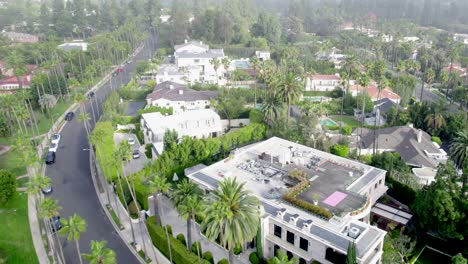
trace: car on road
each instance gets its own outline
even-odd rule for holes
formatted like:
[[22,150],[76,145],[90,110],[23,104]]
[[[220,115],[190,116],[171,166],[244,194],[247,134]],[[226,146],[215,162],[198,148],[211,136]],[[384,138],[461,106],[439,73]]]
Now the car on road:
[[92,91],[91,90],[88,94],[88,98],[90,98],[94,97],[95,93]]
[[61,135],[59,134],[54,134],[51,138],[51,143],[54,143],[58,145],[60,141],[61,137]]
[[67,121],[71,121],[73,119],[74,115],[74,113],[72,112],[68,112],[65,117],[66,122]]
[[123,72],[123,68],[118,68],[117,71],[118,73],[122,73]]
[[56,152],[58,147],[58,144],[54,143],[51,143],[49,148],[49,152]]
[[135,139],[133,138],[129,138],[128,141],[129,145],[134,145],[135,143]]
[[133,159],[137,159],[140,158],[140,151],[137,149],[134,150],[132,155]]
[[51,228],[53,232],[57,232],[58,231],[62,228],[62,224],[60,220],[60,216],[52,216],[49,221],[50,221]]
[[118,71],[114,71],[112,74],[112,76],[117,76],[118,75]]
[[56,153],[52,151],[49,151],[46,156],[45,161],[45,162],[47,165],[51,165],[51,164],[55,163],[56,155]]
[[46,186],[41,190],[44,195],[48,195],[48,194],[52,193],[53,188],[51,187],[53,186],[50,185]]

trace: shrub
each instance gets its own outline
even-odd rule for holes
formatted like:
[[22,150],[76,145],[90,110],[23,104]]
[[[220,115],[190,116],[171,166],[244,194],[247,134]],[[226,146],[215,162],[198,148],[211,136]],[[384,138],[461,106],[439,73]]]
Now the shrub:
[[224,258],[225,259],[221,259],[220,262],[219,260],[217,264],[229,264],[229,261],[228,260]]
[[152,149],[153,145],[151,144],[146,144],[145,147],[145,154],[149,160],[150,159],[152,158]]
[[137,203],[136,205],[135,201],[131,201],[129,205],[128,204],[128,208],[130,212],[129,212],[132,218],[137,219],[139,216],[139,211],[137,207]]
[[338,156],[342,157],[346,157],[348,155],[349,151],[349,147],[345,145],[342,145],[336,144],[331,147],[331,153]]
[[350,126],[345,126],[343,127],[341,133],[342,131],[343,135],[351,135],[352,131],[352,127]]
[[407,185],[404,184],[397,181],[392,178],[387,176],[385,179],[386,183],[386,184],[389,188],[387,192],[390,196],[396,199],[402,203],[410,206],[414,203],[416,196],[416,191]]
[[235,246],[233,250],[233,251],[235,255],[239,255],[242,251],[242,249],[241,244],[240,246],[239,244]]
[[177,235],[176,238],[178,240],[184,245],[186,246],[187,245],[185,237],[185,236],[181,233]]
[[7,202],[13,197],[16,192],[16,184],[17,182],[15,177],[10,171],[4,170],[0,170],[0,204],[3,204]]
[[439,145],[442,145],[442,142],[440,138],[436,136],[432,136],[431,139],[431,140]]
[[[202,248],[200,242],[194,242],[193,244],[192,242],[192,247],[191,249],[194,254],[198,255],[198,252],[202,252]],[[199,246],[199,250],[198,248]]]
[[260,261],[259,260],[258,256],[256,252],[252,252],[249,256],[249,260],[251,264],[259,264]]
[[[150,236],[154,245],[161,251],[161,253],[167,257],[169,257],[169,252],[167,240],[166,236],[165,231],[162,227],[155,224],[154,216],[151,216],[146,222]],[[187,264],[198,263],[198,256],[188,251],[184,245],[178,240],[172,237],[169,237],[171,246],[171,250],[173,262],[177,264]],[[207,260],[201,259],[202,264],[210,264]]]
[[171,236],[173,236],[172,229],[171,225],[167,224],[166,226],[168,234]]
[[214,259],[212,253],[210,251],[206,251],[208,252],[204,252],[202,255],[202,258],[206,260],[212,264],[214,264]]
[[263,123],[263,115],[261,111],[262,110],[256,109],[252,109],[249,114],[249,118],[251,123]]

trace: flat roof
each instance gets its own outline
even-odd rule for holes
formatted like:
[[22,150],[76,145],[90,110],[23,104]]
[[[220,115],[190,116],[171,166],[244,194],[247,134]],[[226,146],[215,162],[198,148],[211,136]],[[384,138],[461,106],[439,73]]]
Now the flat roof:
[[[303,230],[312,236],[316,236],[327,241],[345,252],[349,243],[352,239],[347,236],[347,231],[343,230],[345,223],[351,223],[363,231],[356,241],[358,256],[362,257],[367,251],[367,247],[371,246],[374,241],[384,236],[385,232],[362,222],[353,219],[347,214],[360,208],[366,203],[367,198],[360,194],[362,187],[370,183],[371,179],[381,176],[385,171],[354,161],[343,158],[279,138],[274,137],[267,140],[233,151],[230,157],[207,167],[189,168],[186,174],[189,178],[211,189],[217,188],[220,181],[227,177],[236,177],[239,181],[244,183],[245,188],[258,198],[263,206],[264,214],[279,218],[287,223],[294,224],[296,228]],[[311,186],[295,197],[312,203],[312,196],[318,195],[318,205],[329,210],[336,216],[329,220],[321,218],[289,203],[282,199],[283,194],[298,183],[287,174],[292,169],[300,169],[305,172]],[[307,230],[304,229],[307,224]]]
[[378,215],[393,221],[405,225],[411,220],[412,216],[412,215],[406,212],[396,208],[385,205],[381,203],[376,203],[374,207],[370,211]]

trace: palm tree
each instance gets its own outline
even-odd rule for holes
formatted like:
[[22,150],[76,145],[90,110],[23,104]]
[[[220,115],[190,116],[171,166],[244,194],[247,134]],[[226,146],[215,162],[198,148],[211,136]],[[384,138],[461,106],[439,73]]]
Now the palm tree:
[[[450,157],[459,169],[465,169],[468,165],[468,130],[466,129],[457,133],[456,132],[456,136],[451,144],[449,149]],[[463,191],[465,188],[468,184],[468,174],[464,172],[463,181]]]
[[157,174],[152,178],[154,179],[149,181],[149,186],[150,192],[155,193],[153,194],[154,208],[155,220],[156,224],[161,225],[162,227],[161,212],[160,214],[161,195],[167,193],[169,190],[170,184],[168,183],[166,178]]
[[216,58],[212,58],[210,61],[211,66],[212,65],[216,75],[216,84],[220,83],[219,82],[218,75],[218,70],[221,64],[221,61]]
[[[431,85],[434,80],[435,77],[435,73],[433,69],[431,68],[430,68],[425,72],[424,77],[423,86],[425,81],[426,82],[427,82],[430,90]],[[422,86],[420,97],[420,101],[424,100],[423,99],[423,88]]]
[[439,112],[437,112],[433,111],[433,112],[425,117],[424,121],[429,129],[431,133],[431,134],[435,135],[437,131],[446,126],[446,122],[444,116]]
[[291,103],[299,98],[301,95],[304,87],[302,79],[293,74],[294,73],[288,72],[280,82],[279,86],[279,90],[278,90],[280,98],[287,104],[287,116],[286,121],[287,125],[289,124],[289,120],[290,114]]
[[273,264],[296,264],[298,263],[298,259],[294,257],[295,258],[289,259],[289,258],[286,253],[282,250],[278,250],[276,256],[270,260],[269,259],[268,263]]
[[192,243],[191,222],[195,220],[195,216],[196,212],[201,212],[203,208],[200,198],[202,191],[198,186],[198,185],[186,179],[184,179],[181,183],[177,184],[176,188],[172,194],[172,199],[176,208],[181,216],[185,218],[187,222],[187,246],[190,251],[192,247]]
[[47,187],[52,186],[51,180],[49,177],[40,175],[34,175],[29,181],[27,184],[27,193],[35,196],[35,205],[37,210],[38,204],[38,197],[40,200],[42,189],[43,189]]
[[70,241],[75,241],[75,243],[78,255],[78,258],[81,264],[83,263],[82,261],[80,249],[79,244],[81,233],[86,232],[87,226],[86,220],[82,218],[78,215],[76,214],[72,215],[67,222],[65,219],[62,219],[63,228],[61,229],[59,233],[67,236],[67,240]]
[[257,104],[257,92],[256,94],[257,86],[257,79],[258,81],[257,71],[259,68],[259,64],[260,62],[256,56],[255,56],[250,59],[250,60],[252,67],[253,70],[255,75],[254,94],[254,108],[256,108]]
[[272,129],[277,119],[280,114],[282,107],[282,102],[279,97],[276,91],[269,91],[264,101],[262,107],[262,111],[266,122],[269,126],[271,130]]
[[77,120],[79,121],[77,122],[82,122],[85,128],[86,133],[89,137],[90,132],[89,129],[89,123],[90,117],[89,113],[80,113]]
[[365,104],[366,102],[365,97],[365,93],[367,93],[366,87],[367,88],[368,87],[370,83],[370,79],[368,75],[365,73],[361,73],[358,80],[360,86],[362,86],[362,90],[361,92],[362,96],[361,96],[363,101],[362,104],[361,117],[362,115],[361,122],[361,126],[358,147],[359,145],[359,156],[361,153],[361,142],[363,129],[364,125],[365,117]]
[[221,65],[222,64],[224,69],[226,72],[226,77],[228,73],[228,72],[231,62],[231,61],[228,57],[224,57],[221,61]]
[[6,64],[7,64],[6,68],[12,70],[13,74],[17,80],[18,81],[19,89],[22,89],[23,87],[22,77],[26,72],[25,64],[25,60],[22,54],[18,53],[18,51],[17,50],[13,50],[10,55],[6,58]]
[[53,200],[49,198],[44,198],[40,204],[39,205],[39,216],[45,218],[46,226],[53,235],[58,243],[59,247],[60,258],[64,261],[66,261],[65,260],[62,247],[60,240],[57,235],[57,232],[51,232],[53,231],[51,225],[50,219],[54,216],[58,216],[59,212],[62,208],[62,207],[58,205],[58,201],[57,200]]
[[107,241],[98,241],[92,240],[91,243],[91,254],[83,254],[84,258],[91,264],[113,264],[117,263],[116,256],[115,252],[112,250],[108,248],[106,248]]
[[260,218],[259,202],[257,198],[251,195],[244,188],[245,183],[239,183],[236,178],[226,178],[224,181],[219,183],[218,189],[212,191],[207,201],[208,206],[205,212],[205,218],[202,224],[202,230],[210,240],[215,241],[219,239],[221,245],[229,251],[229,263],[234,263],[234,254],[233,250],[235,246],[250,241],[256,236]]

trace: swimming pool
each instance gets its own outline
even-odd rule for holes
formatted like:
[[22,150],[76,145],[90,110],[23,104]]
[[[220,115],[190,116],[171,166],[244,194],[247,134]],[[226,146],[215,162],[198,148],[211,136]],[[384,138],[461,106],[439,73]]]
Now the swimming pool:
[[334,121],[328,118],[320,120],[320,125],[325,126],[338,126],[338,124]]
[[327,102],[331,100],[331,98],[322,96],[304,96],[304,100],[306,100],[312,102]]

